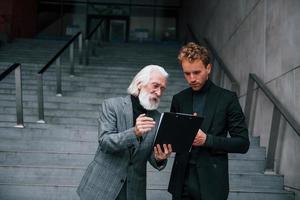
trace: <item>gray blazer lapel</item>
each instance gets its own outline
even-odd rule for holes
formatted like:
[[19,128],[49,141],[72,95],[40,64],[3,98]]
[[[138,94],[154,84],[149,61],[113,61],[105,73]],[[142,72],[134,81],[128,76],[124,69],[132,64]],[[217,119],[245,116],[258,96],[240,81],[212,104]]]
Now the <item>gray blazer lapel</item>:
[[123,104],[123,110],[124,108],[123,112],[125,113],[124,115],[124,119],[122,120],[124,123],[123,128],[124,126],[124,130],[126,130],[133,127],[133,111],[131,99],[129,94],[128,96],[126,96],[124,101]]

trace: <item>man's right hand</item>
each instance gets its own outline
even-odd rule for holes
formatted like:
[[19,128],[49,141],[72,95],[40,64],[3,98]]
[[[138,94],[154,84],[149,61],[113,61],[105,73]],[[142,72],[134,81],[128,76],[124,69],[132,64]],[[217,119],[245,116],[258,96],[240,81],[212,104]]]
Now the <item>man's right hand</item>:
[[143,136],[146,132],[150,131],[155,125],[155,121],[151,118],[146,116],[146,114],[141,114],[141,116],[140,114],[136,120],[135,131],[136,136],[139,137]]

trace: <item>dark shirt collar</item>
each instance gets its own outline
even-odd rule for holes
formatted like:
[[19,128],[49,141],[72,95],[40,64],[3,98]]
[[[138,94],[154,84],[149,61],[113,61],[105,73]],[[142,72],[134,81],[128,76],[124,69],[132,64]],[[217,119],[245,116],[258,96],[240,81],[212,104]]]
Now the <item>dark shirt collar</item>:
[[199,90],[197,91],[193,91],[194,94],[199,94],[206,93],[211,85],[212,83],[210,79],[208,79],[205,83],[203,87]]
[[131,98],[133,109],[139,111],[141,113],[146,113],[147,111],[140,103],[139,98],[135,96],[131,95]]

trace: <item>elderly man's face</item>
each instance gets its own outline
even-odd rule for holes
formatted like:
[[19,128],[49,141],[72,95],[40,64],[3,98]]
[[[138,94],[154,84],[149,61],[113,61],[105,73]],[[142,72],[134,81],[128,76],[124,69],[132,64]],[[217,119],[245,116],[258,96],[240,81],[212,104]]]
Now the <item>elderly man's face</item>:
[[149,82],[145,85],[141,86],[139,95],[139,99],[142,106],[147,110],[156,110],[160,102],[160,98],[162,95],[166,87],[167,83],[167,81],[165,77],[159,72],[153,71],[151,74],[151,76]]

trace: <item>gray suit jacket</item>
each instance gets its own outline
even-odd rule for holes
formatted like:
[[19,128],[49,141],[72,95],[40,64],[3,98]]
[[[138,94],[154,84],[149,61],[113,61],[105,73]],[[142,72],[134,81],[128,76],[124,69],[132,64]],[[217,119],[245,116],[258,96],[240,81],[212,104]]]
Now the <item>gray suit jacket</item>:
[[[115,200],[124,183],[127,179],[127,200],[142,200],[146,199],[146,164],[148,159],[153,167],[160,170],[164,168],[166,164],[166,162],[159,166],[157,164],[154,158],[153,151],[153,143],[156,127],[144,135],[142,140],[138,141],[135,135],[133,125],[133,111],[130,96],[126,96],[125,98],[121,97],[108,99],[103,102],[98,121],[99,121],[99,128],[98,132],[99,136],[99,145],[94,159],[88,167],[77,190],[77,192],[81,200]],[[159,111],[150,111],[147,115],[155,119],[157,126],[160,115]]]

